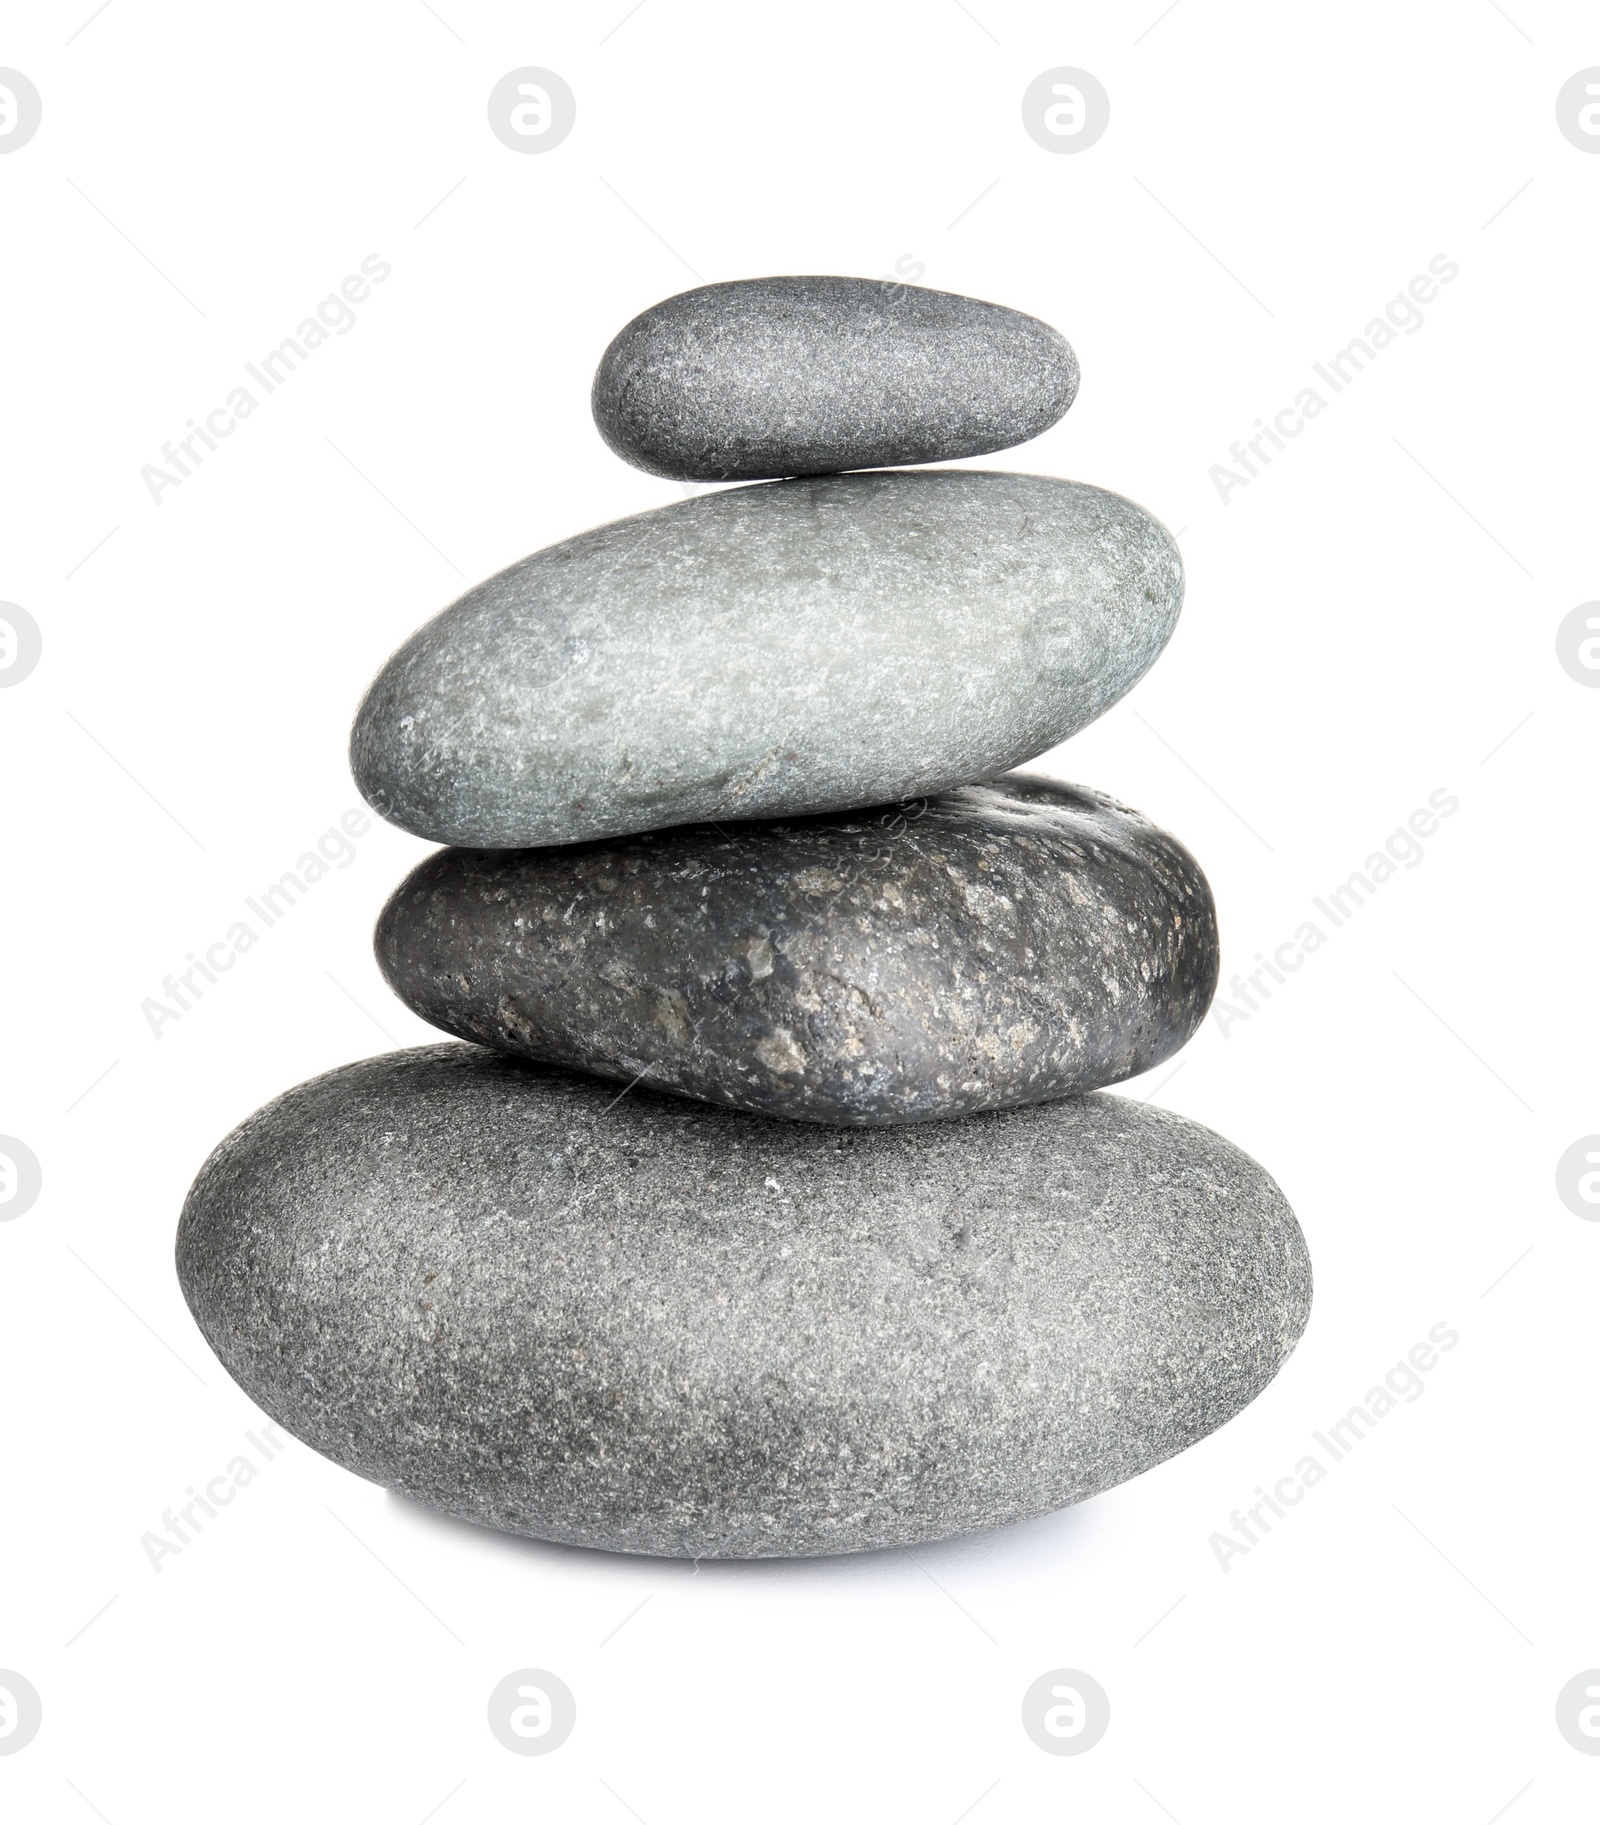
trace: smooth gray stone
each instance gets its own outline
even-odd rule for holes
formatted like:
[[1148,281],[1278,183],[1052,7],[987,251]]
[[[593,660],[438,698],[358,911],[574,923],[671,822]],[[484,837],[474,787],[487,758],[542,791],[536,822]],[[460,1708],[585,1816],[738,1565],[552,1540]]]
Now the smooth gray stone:
[[1031,316],[974,298],[887,281],[831,276],[786,276],[707,285],[667,299],[632,319],[604,352],[592,389],[593,416],[606,443],[624,460],[651,473],[681,481],[755,480],[924,463],[991,453],[1037,437],[1064,416],[1078,390],[1079,370],[1072,348],[1057,331]]
[[447,849],[433,853],[397,890],[378,921],[375,951],[390,986],[413,1011],[451,1034],[558,1065],[767,1114],[843,1124],[909,1122],[1037,1101],[1115,1083],[1162,1062],[1195,1033],[1213,997],[1220,963],[1214,902],[1197,862],[1175,839],[1106,795],[1022,774],[923,801],[789,822],[690,827],[598,843],[518,851]]
[[1280,1192],[1260,1167],[1212,1132],[1159,1109],[1100,1094],[915,1128],[834,1129],[776,1121],[575,1077],[473,1047],[448,1044],[369,1059],[302,1084],[249,1119],[212,1154],[191,1191],[178,1228],[178,1277],[200,1328],[238,1384],[283,1427],[348,1469],[457,1516],[556,1542],[677,1557],[795,1556],[901,1546],[993,1527],[1078,1501],[1157,1464],[1224,1424],[1269,1383],[1305,1326],[1312,1288],[1305,1241]]
[[477,587],[414,634],[385,665],[357,713],[350,754],[358,787],[380,813],[423,838],[471,847],[526,847],[612,836],[695,821],[807,814],[921,796],[990,776],[1041,754],[1105,711],[1150,667],[1171,633],[1182,601],[1182,563],[1166,529],[1133,503],[1091,486],[1048,478],[970,470],[818,477],[717,492],[609,524],[531,556]]

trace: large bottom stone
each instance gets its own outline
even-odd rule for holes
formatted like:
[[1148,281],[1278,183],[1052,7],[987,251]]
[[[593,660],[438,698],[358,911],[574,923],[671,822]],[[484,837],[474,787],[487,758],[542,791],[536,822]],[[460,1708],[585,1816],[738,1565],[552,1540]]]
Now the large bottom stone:
[[1267,1173],[1216,1134],[1174,1115],[1103,1094],[916,1127],[834,1129],[752,1116],[585,1079],[454,1043],[375,1058],[317,1077],[263,1108],[223,1142],[198,1175],[178,1227],[178,1276],[199,1326],[236,1381],[281,1425],[346,1468],[453,1514],[537,1538],[638,1553],[701,1557],[807,1555],[906,1545],[989,1528],[1079,1501],[1161,1462],[1225,1423],[1270,1382],[1307,1322],[1312,1275],[1299,1225]]

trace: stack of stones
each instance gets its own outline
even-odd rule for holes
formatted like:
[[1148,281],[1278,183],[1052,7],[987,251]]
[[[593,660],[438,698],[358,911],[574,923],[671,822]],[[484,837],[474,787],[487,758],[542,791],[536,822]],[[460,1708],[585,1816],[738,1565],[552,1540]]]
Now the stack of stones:
[[854,279],[798,277],[704,286],[645,311],[605,351],[592,394],[601,435],[629,463],[680,482],[741,483],[606,525],[535,554],[467,593],[392,656],[359,709],[351,750],[360,789],[387,819],[443,847],[401,884],[377,924],[378,961],[402,1001],[457,1040],[336,1069],[272,1102],[227,1139],[202,1169],[179,1225],[178,1270],[192,1311],[229,1372],[278,1423],[345,1467],[452,1514],[542,1539],[677,1557],[802,1555],[906,1545],[987,1528],[1070,1504],[1161,1462],[1233,1417],[1275,1375],[1307,1321],[1311,1270],[1297,1222],[1267,1173],[1211,1131],[1139,1101],[1091,1093],[1168,1059],[1202,1022],[1219,970],[1214,902],[1198,865],[1178,841],[1103,793],[1009,770],[1063,741],[1122,697],[1159,656],[1180,611],[1182,566],[1168,532],[1135,504],[1091,486],[1028,474],[906,467],[992,452],[1041,433],[1069,408],[1079,377],[1072,349],[1040,321],[972,298]]

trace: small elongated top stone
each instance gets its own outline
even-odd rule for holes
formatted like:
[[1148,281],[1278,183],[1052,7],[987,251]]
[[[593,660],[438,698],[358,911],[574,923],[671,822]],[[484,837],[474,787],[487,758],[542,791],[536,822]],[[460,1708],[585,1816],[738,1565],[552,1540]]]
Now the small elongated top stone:
[[991,453],[1038,436],[1065,415],[1078,389],[1078,366],[1071,347],[1055,329],[1019,311],[960,295],[886,281],[831,276],[785,276],[703,286],[668,299],[635,317],[610,344],[599,365],[591,395],[595,422],[609,446],[626,461],[653,474],[684,481],[754,480],[923,463]]
[[1218,937],[1211,893],[1192,855],[1144,818],[1101,794],[1022,774],[922,801],[788,822],[686,827],[602,843],[513,851],[444,849],[429,857],[396,891],[377,924],[377,960],[400,1000],[447,1032],[541,1060],[771,1115],[858,1126],[927,1120],[1084,1092],[1151,1068],[1182,1046],[1202,1021],[1217,981]]
[[380,813],[421,837],[467,847],[516,848],[579,841],[698,821],[809,814],[922,796],[989,777],[1042,754],[1103,712],[1142,677],[1172,633],[1182,600],[1182,563],[1166,529],[1132,501],[1087,485],[1044,477],[971,470],[830,475],[716,492],[605,525],[531,556],[475,588],[411,637],[384,666],[357,714],[350,754],[358,787]]

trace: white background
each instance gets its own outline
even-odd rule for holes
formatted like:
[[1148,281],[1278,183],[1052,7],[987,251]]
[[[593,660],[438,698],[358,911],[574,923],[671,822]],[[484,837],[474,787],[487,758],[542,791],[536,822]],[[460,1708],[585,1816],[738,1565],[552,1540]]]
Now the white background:
[[[1600,20],[1576,0],[1346,0],[1338,6],[1138,0],[1065,8],[1002,0],[817,0],[801,9],[712,0],[531,6],[483,0],[280,0],[271,7],[11,0],[0,52],[44,97],[38,136],[0,163],[3,220],[0,594],[40,623],[43,662],[1,700],[8,1029],[0,1124],[41,1158],[43,1195],[0,1233],[1,1659],[43,1694],[41,1734],[0,1766],[0,1811],[19,1820],[593,1820],[1218,1821],[1411,1815],[1521,1825],[1594,1816],[1600,1769],[1556,1732],[1556,1691],[1599,1659],[1593,1331],[1600,1234],[1556,1197],[1556,1159],[1600,1123],[1593,1063],[1595,725],[1600,699],[1557,665],[1556,625],[1599,591],[1594,554],[1598,158],[1556,130],[1557,89],[1600,57]],[[534,548],[681,492],[621,465],[593,432],[586,391],[601,348],[638,309],[691,284],[778,271],[890,274],[906,258],[928,284],[1021,306],[1064,330],[1085,376],[1064,423],[995,464],[1090,480],[1133,496],[1182,536],[1189,597],[1171,648],[1134,695],[1045,764],[1144,809],[1200,856],[1221,904],[1227,978],[1282,941],[1438,787],[1461,809],[1264,1007],[1131,1088],[1225,1132],[1274,1172],[1303,1221],[1318,1277],[1310,1329],[1278,1381],[1242,1416],[1186,1455],[1076,1510],[974,1541],[825,1563],[690,1565],[553,1549],[438,1520],[293,1445],[158,1574],[139,1543],[261,1423],[189,1321],[170,1263],[176,1212],[204,1155],[245,1114],[292,1083],[364,1054],[432,1037],[384,991],[368,949],[373,917],[423,845],[380,826],[191,1011],[153,1037],[140,1005],[356,803],[344,752],[353,707],[388,651],[464,587]],[[139,474],[373,252],[394,270],[328,344],[157,507]],[[1461,1343],[1258,1547],[1221,1569],[1209,1540],[1441,1320]],[[1442,253],[1461,274],[1283,454],[1224,505],[1208,473]],[[577,1731],[548,1757],[510,1756],[484,1722],[490,1687],[527,1665],[555,1670],[577,1694]],[[1061,1665],[1088,1670],[1111,1695],[1110,1732],[1081,1757],[1043,1755],[1020,1728],[1023,1689]],[[560,148],[520,157],[488,131],[489,88],[528,63],[558,70],[577,96],[577,128]],[[1090,69],[1111,95],[1110,131],[1077,155],[1046,152],[1022,130],[1022,91],[1055,65]]]

